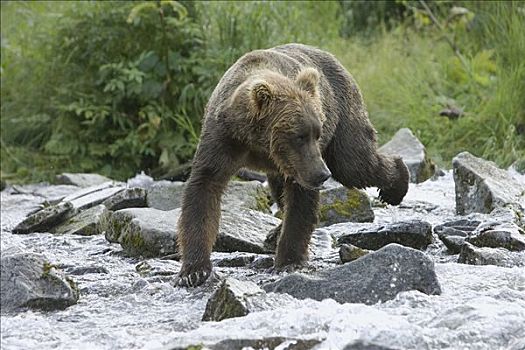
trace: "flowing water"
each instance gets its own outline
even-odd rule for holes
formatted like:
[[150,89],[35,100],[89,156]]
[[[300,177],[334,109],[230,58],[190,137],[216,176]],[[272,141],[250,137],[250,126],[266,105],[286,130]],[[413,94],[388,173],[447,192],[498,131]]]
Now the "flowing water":
[[[436,272],[444,292],[438,296],[430,296],[414,291],[400,293],[394,300],[375,305],[353,304],[339,304],[332,300],[318,301],[276,297],[275,306],[269,305],[268,310],[218,322],[200,322],[207,300],[213,291],[211,283],[203,287],[190,290],[172,287],[170,280],[180,267],[177,261],[155,259],[143,260],[124,256],[119,245],[108,243],[103,236],[56,236],[46,233],[14,235],[9,231],[30,212],[34,211],[44,198],[27,194],[10,194],[4,190],[1,195],[1,251],[14,250],[42,253],[53,263],[72,274],[81,291],[79,303],[64,310],[48,312],[30,310],[1,316],[1,349],[166,349],[194,344],[212,344],[223,339],[242,338],[254,339],[277,336],[321,340],[315,349],[340,349],[355,339],[400,349],[525,349],[525,269],[457,264],[454,256],[448,256],[439,241],[426,250],[436,263]],[[450,173],[438,180],[412,186],[402,208],[374,208],[377,224],[417,218],[437,224],[454,218],[454,184]],[[221,274],[254,281],[275,278],[246,268],[218,268]],[[319,243],[319,256],[336,255],[336,250]],[[214,260],[233,255],[223,253],[214,253]],[[91,268],[88,273],[76,274],[79,268]],[[150,265],[149,273],[139,268]]]

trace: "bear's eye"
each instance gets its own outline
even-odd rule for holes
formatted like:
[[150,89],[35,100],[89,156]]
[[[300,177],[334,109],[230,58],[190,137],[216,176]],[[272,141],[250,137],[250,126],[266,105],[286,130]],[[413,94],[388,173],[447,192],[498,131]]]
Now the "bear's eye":
[[307,139],[307,135],[301,134],[303,135],[300,135],[296,136],[296,141],[299,143],[304,143]]

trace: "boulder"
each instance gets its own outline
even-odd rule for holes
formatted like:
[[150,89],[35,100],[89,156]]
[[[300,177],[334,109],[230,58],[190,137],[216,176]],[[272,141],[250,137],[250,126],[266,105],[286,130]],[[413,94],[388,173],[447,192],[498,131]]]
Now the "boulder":
[[370,200],[366,192],[356,189],[349,189],[341,185],[320,191],[320,226],[327,226],[343,222],[374,222],[374,213],[372,209]]
[[69,234],[84,235],[86,236],[98,234],[98,226],[100,218],[106,209],[104,205],[101,204],[94,207],[90,208],[75,215],[67,219],[62,223],[52,229],[51,228],[51,233],[58,234]]
[[80,187],[88,187],[100,185],[112,180],[104,176],[98,174],[86,173],[63,173],[56,176],[56,183],[59,184],[70,185],[74,185]]
[[17,225],[12,231],[14,234],[26,234],[34,232],[45,232],[61,222],[69,215],[73,212],[73,205],[69,202],[61,202],[57,204],[46,207],[30,215]]
[[373,342],[364,341],[360,340],[356,340],[346,345],[343,349],[344,350],[401,350],[401,348],[395,347],[395,348],[388,346],[383,345]]
[[382,226],[377,226],[370,228],[361,229],[354,232],[349,232],[344,234],[338,238],[338,244],[351,244],[364,249],[375,250],[379,249],[391,243],[397,243],[409,247],[417,249],[425,249],[432,241],[432,226],[428,222],[416,220],[399,222]]
[[127,188],[123,190],[116,193],[110,197],[104,200],[102,203],[108,210],[116,211],[117,210],[128,208],[147,207],[146,196],[146,190],[141,188]]
[[435,164],[427,155],[424,145],[415,137],[410,129],[406,128],[402,128],[395,134],[391,140],[379,148],[380,153],[400,156],[409,169],[410,175],[410,182],[417,183],[423,182],[433,176],[435,172]]
[[[228,185],[222,198],[222,208],[246,208],[261,211],[266,213],[270,213],[270,196],[267,188],[257,181],[251,181],[247,182],[239,181],[231,181]],[[154,208],[162,210],[172,210],[181,207],[182,203],[182,198],[185,186],[184,182],[159,181],[155,183],[148,189],[147,198],[147,202],[148,206]]]
[[175,253],[177,249],[176,242],[176,233],[177,221],[180,214],[180,209],[176,209],[172,211],[164,211],[151,208],[129,208],[113,212],[108,210],[105,211],[100,220],[99,231],[103,232],[106,238],[109,242],[120,243],[126,253],[131,256],[156,257]]
[[525,205],[525,183],[519,181],[513,177],[506,171],[499,168],[492,162],[476,157],[467,152],[462,152],[453,159],[453,172],[455,184],[456,198],[456,210],[459,215],[463,215],[475,212],[484,213],[491,213],[495,208],[508,206],[523,213]]
[[4,251],[1,258],[1,272],[0,295],[2,313],[7,312],[11,312],[19,308],[24,307],[47,310],[63,309],[76,303],[79,297],[78,289],[76,285],[70,278],[66,277],[50,263],[41,254],[25,253],[6,254]]
[[78,192],[72,194],[66,197],[61,201],[66,202],[70,202],[74,209],[78,211],[88,209],[94,206],[98,205],[102,203],[109,198],[122,191],[125,189],[124,185],[121,183],[111,181],[95,186],[88,187]]
[[[176,244],[177,224],[180,213],[180,209],[165,211],[152,208],[130,208],[113,212],[107,211],[101,216],[99,230],[104,232],[106,239],[111,242],[120,243],[127,254],[133,256],[144,256],[149,257],[162,256],[176,252]],[[241,251],[255,253],[265,253],[264,240],[268,231],[279,224],[280,220],[270,215],[253,210],[240,208],[233,210],[223,210],[217,240],[214,247],[214,251],[230,252]]]
[[239,254],[230,257],[222,258],[213,264],[219,267],[244,267],[249,265],[254,262],[254,261],[257,256],[258,255],[252,254]]
[[240,281],[232,278],[228,278],[223,280],[219,288],[208,300],[204,314],[202,318],[203,321],[220,321],[228,318],[246,316],[250,311],[250,303],[248,299],[254,296],[265,294],[264,291],[252,282],[246,281]]
[[322,341],[315,339],[300,339],[277,337],[267,337],[269,338],[255,339],[226,339],[210,346],[210,349],[215,350],[247,349],[290,350],[307,350],[314,349],[316,345]]
[[373,304],[393,299],[399,293],[403,291],[416,290],[430,295],[441,294],[441,289],[434,268],[434,264],[430,258],[420,251],[395,244],[390,244],[375,252],[366,255],[356,260],[334,268],[322,271],[314,276],[308,276],[296,273],[288,275],[275,282],[264,285],[263,289],[269,292],[286,293],[298,299],[304,299],[309,298],[320,301],[325,299],[331,298],[340,303],[358,303]]
[[472,235],[475,230],[482,222],[478,220],[465,219],[461,219],[448,222],[434,227],[434,233],[436,233],[441,241],[443,242],[451,254],[458,254],[460,251],[463,244],[468,236]]
[[340,248],[339,252],[339,256],[342,263],[345,263],[353,261],[357,259],[370,253],[371,251],[364,249],[362,249],[353,245],[349,244],[343,244]]
[[459,264],[460,263],[475,265],[493,265],[505,267],[525,266],[525,253],[521,253],[509,252],[508,250],[500,248],[479,248],[465,242],[461,247],[458,259]]
[[525,232],[515,224],[509,223],[488,223],[480,225],[473,236],[467,238],[466,241],[479,247],[504,248],[513,251],[521,251],[525,250]]

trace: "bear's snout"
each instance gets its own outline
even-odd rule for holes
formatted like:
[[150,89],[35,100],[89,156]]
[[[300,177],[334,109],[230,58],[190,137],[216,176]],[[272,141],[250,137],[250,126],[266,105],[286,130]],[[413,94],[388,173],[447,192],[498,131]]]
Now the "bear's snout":
[[332,174],[324,164],[323,162],[323,166],[320,170],[320,171],[313,175],[310,181],[312,187],[317,188],[321,187],[325,181],[329,179]]

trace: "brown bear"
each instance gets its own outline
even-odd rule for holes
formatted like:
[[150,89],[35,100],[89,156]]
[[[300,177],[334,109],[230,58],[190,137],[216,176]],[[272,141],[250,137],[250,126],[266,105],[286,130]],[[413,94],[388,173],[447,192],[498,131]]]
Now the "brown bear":
[[242,167],[252,168],[266,172],[272,195],[284,212],[276,253],[275,269],[306,263],[310,237],[318,220],[319,188],[330,176],[349,188],[379,187],[379,197],[388,204],[400,204],[408,189],[409,173],[401,159],[377,153],[376,132],[369,120],[359,88],[352,77],[333,55],[315,48],[299,44],[289,44],[269,49],[252,51],[241,57],[224,75],[215,89],[207,105],[199,144],[194,159],[191,174],[184,192],[181,216],[178,223],[178,242],[183,262],[177,285],[196,286],[202,284],[210,275],[212,268],[210,256],[219,228],[221,195],[231,177]]

